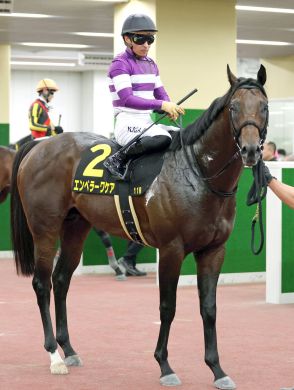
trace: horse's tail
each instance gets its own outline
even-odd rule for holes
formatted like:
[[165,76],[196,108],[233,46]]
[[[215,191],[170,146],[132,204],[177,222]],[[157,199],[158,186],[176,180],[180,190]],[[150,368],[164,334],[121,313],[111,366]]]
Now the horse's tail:
[[38,143],[34,142],[29,142],[20,148],[15,157],[12,170],[11,187],[11,237],[17,273],[28,276],[32,275],[34,271],[34,245],[32,235],[29,229],[21,200],[17,183],[17,176],[20,164],[29,151]]

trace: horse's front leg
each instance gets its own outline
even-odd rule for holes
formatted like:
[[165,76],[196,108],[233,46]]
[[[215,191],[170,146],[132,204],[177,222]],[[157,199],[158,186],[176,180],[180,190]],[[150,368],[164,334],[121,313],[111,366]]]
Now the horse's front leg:
[[182,252],[174,248],[160,250],[159,271],[160,304],[160,317],[161,323],[159,336],[154,356],[160,366],[161,372],[160,384],[167,386],[175,386],[181,384],[181,382],[170,366],[167,359],[168,357],[168,352],[167,347],[170,329],[171,324],[174,318],[176,309],[176,294],[178,281],[183,257],[183,253],[176,253],[178,252]]
[[198,268],[197,278],[200,303],[200,310],[203,321],[205,345],[205,361],[212,371],[215,377],[214,386],[220,389],[235,389],[236,385],[231,378],[227,376],[220,366],[217,345],[216,322],[216,294],[217,284],[222,264],[223,264],[225,250],[223,246],[218,248],[197,254]]

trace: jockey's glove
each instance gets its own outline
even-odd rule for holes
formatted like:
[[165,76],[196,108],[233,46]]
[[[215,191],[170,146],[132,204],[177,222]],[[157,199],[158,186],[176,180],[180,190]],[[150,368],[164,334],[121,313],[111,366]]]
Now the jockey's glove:
[[161,109],[166,112],[167,112],[169,117],[173,120],[176,120],[180,114],[184,114],[185,113],[184,109],[175,103],[173,102],[167,101],[163,101],[162,104]]
[[59,134],[63,133],[63,128],[60,126],[55,126],[54,130],[56,134]]

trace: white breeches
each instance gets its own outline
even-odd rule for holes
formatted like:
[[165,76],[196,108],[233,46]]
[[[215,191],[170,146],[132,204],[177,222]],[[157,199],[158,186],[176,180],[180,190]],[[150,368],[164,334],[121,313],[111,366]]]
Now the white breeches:
[[[116,122],[114,131],[114,135],[117,142],[122,146],[126,145],[130,141],[136,136],[153,123],[153,121],[148,113],[140,114],[128,113],[120,112],[116,117]],[[178,128],[174,126],[168,126],[161,124],[155,124],[141,136],[146,138],[146,136],[153,137],[159,135],[163,135],[167,136],[171,138],[170,133],[169,135],[168,130],[178,130]]]

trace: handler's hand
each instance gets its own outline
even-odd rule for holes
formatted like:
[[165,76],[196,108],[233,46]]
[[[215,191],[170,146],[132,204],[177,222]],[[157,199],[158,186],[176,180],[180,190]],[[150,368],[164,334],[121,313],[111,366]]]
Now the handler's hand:
[[262,161],[264,172],[265,177],[267,185],[269,185],[272,180],[275,179],[276,179],[276,178],[272,176],[270,172],[268,167],[265,165],[263,161]]
[[185,114],[185,113],[184,109],[175,103],[167,101],[163,101],[162,104],[161,109],[166,112],[167,112],[169,117],[173,120],[176,120],[180,114]]

